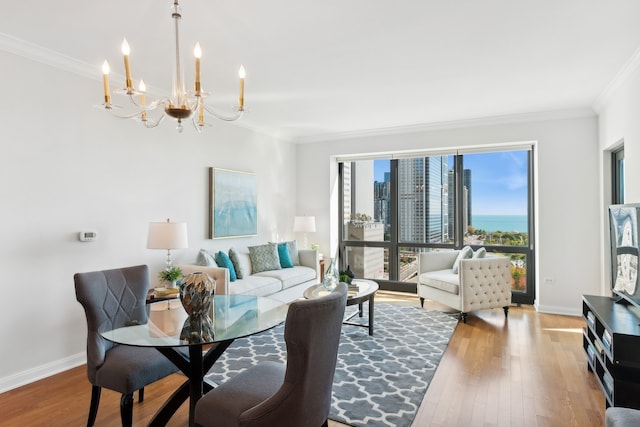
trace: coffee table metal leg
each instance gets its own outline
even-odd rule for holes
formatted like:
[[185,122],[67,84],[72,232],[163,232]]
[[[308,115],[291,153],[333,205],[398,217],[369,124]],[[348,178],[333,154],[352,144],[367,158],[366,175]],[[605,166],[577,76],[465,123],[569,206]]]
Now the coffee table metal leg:
[[372,294],[369,300],[369,335],[371,336],[373,335],[374,321],[374,295],[376,294]]

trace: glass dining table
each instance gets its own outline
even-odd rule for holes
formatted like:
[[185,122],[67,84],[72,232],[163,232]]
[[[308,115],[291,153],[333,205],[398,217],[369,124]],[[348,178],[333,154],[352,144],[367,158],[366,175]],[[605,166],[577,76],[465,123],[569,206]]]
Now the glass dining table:
[[133,346],[154,347],[175,364],[187,379],[169,398],[150,421],[150,426],[164,426],[185,400],[189,399],[189,425],[193,426],[195,405],[202,395],[212,389],[214,385],[207,383],[204,378],[207,372],[235,339],[253,335],[276,326],[285,320],[288,308],[288,304],[269,298],[243,295],[215,295],[208,318],[193,319],[188,316],[178,299],[161,301],[148,304],[149,319],[147,323],[140,324],[134,320],[131,325],[101,333],[104,338],[117,344]]

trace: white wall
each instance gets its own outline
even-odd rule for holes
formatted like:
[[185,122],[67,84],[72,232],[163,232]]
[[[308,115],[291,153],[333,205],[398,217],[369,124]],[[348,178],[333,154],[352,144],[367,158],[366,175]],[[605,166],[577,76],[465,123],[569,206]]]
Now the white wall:
[[[86,323],[83,311],[74,296],[73,273],[140,264],[149,264],[155,282],[157,272],[164,266],[165,251],[145,249],[148,223],[169,218],[188,223],[190,249],[174,251],[174,262],[192,262],[201,247],[227,250],[232,244],[245,245],[277,238],[292,238],[296,185],[295,146],[230,124],[219,122],[199,135],[188,126],[180,136],[169,119],[155,129],[146,129],[132,121],[117,119],[92,106],[102,101],[101,80],[91,80],[7,53],[0,53],[3,75],[1,80],[0,124],[0,198],[3,212],[0,224],[0,254],[2,301],[0,328],[1,352],[0,391],[84,362]],[[256,173],[258,186],[259,237],[208,241],[208,167],[218,167]],[[98,231],[100,237],[92,243],[79,243],[76,233],[86,229]]]
[[601,233],[604,242],[602,254],[603,273],[602,284],[602,294],[609,293],[610,256],[608,244],[609,240],[608,217],[607,207],[611,202],[611,158],[610,151],[624,143],[625,169],[625,203],[640,203],[640,77],[640,71],[636,56],[635,68],[630,68],[624,79],[615,83],[615,89],[609,93],[599,110],[599,158],[603,184],[601,188]]
[[[340,155],[398,151],[536,141],[536,194],[537,240],[536,305],[539,311],[577,315],[581,314],[581,295],[596,293],[600,288],[600,238],[598,233],[600,217],[599,199],[597,117],[582,117],[480,126],[473,126],[390,135],[359,137],[300,145],[297,154],[299,181],[297,197],[298,211],[312,212],[320,218],[317,222],[317,234],[313,237],[326,253],[335,250],[337,239],[337,169],[334,158]],[[542,278],[551,278],[553,283],[542,283]]]

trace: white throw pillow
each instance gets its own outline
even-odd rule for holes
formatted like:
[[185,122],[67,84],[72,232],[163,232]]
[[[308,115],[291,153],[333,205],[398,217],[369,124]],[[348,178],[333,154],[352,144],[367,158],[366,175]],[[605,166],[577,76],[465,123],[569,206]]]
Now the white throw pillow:
[[473,253],[473,259],[478,259],[485,258],[487,252],[485,248],[483,247],[481,247]]
[[454,274],[458,274],[460,261],[463,259],[471,258],[473,254],[473,249],[469,246],[464,246],[460,251],[453,265],[453,272]]

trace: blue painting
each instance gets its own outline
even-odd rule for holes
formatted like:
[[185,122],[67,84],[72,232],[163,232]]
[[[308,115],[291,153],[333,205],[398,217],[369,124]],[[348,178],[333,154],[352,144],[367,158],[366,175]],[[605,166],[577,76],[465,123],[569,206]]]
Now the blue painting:
[[255,174],[234,171],[216,168],[210,168],[210,238],[224,238],[257,235],[257,212],[256,179]]

